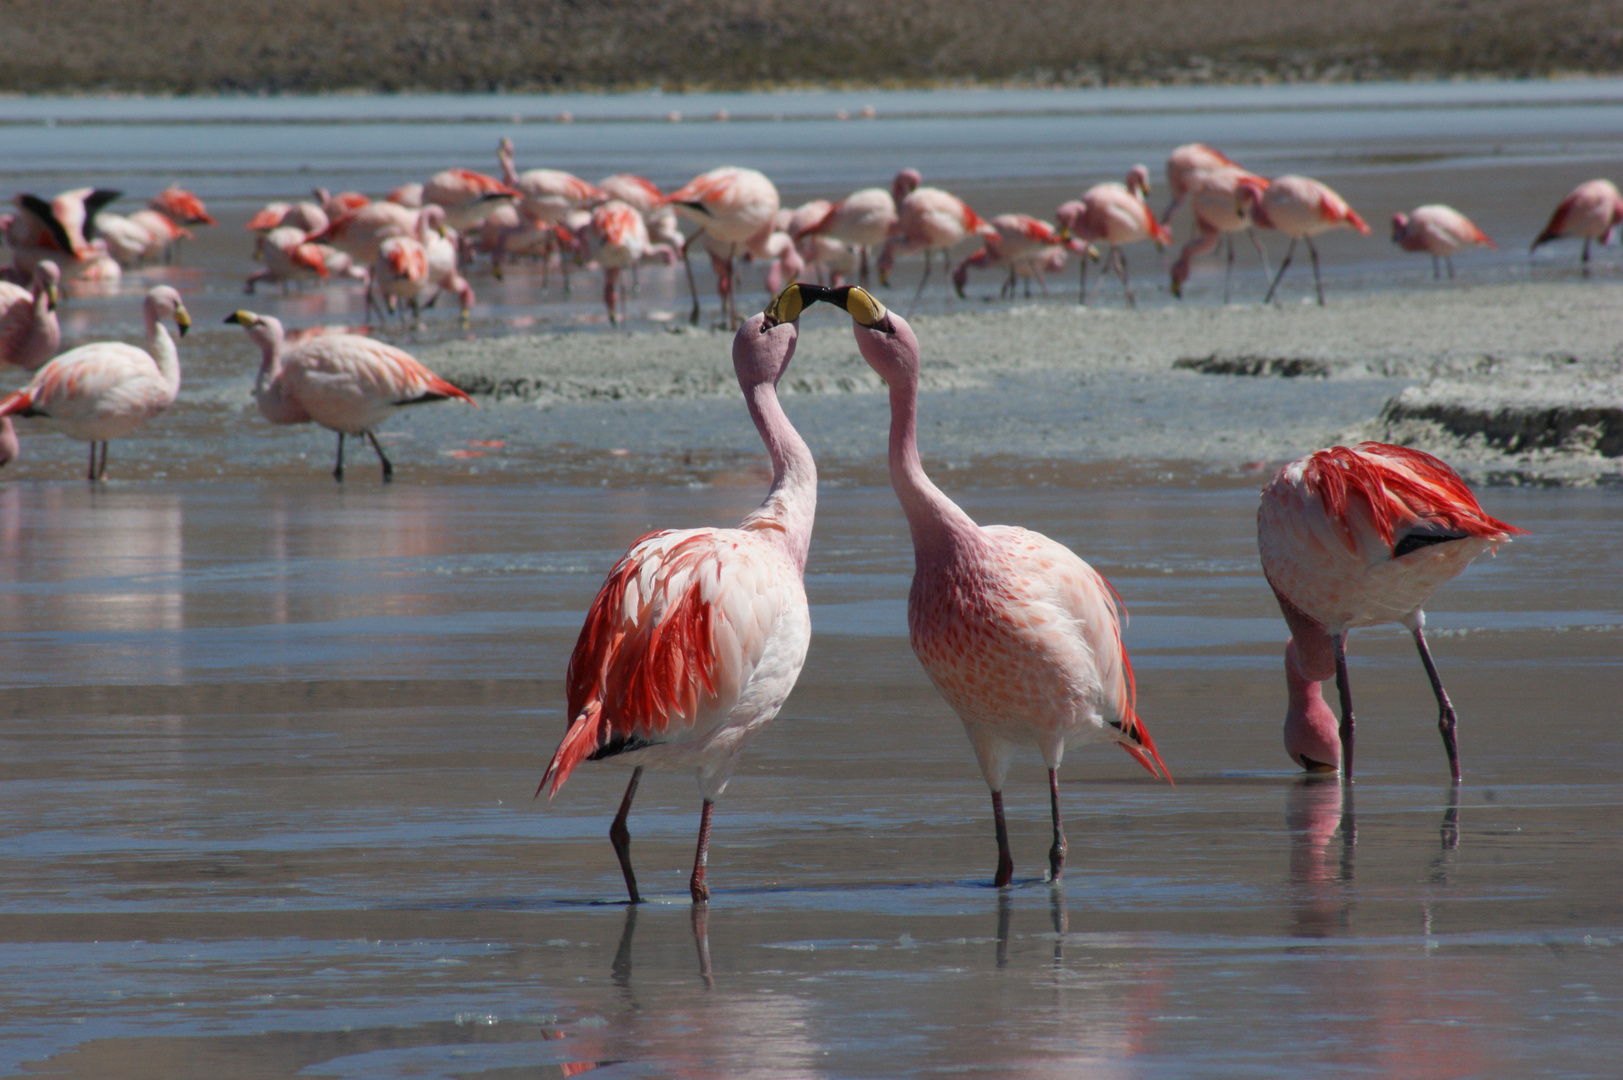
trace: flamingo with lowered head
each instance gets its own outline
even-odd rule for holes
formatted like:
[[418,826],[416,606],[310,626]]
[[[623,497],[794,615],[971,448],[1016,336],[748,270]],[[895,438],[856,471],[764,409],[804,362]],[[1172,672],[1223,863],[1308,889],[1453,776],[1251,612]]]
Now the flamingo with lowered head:
[[724,318],[737,322],[734,262],[739,253],[763,246],[771,234],[780,203],[778,191],[772,181],[757,170],[725,165],[702,174],[663,198],[676,214],[698,226],[700,231],[684,243],[681,250],[693,300],[690,322],[696,326],[700,316],[699,295],[686,254],[701,232],[723,250],[727,272],[718,279]]
[[1241,177],[1237,182],[1237,207],[1259,226],[1274,229],[1291,238],[1286,255],[1263,301],[1264,305],[1271,302],[1278,285],[1290,263],[1298,240],[1305,242],[1311,257],[1318,304],[1323,307],[1324,299],[1317,252],[1312,237],[1339,228],[1350,228],[1365,236],[1371,232],[1369,226],[1338,194],[1322,182],[1304,176],[1286,175],[1266,181],[1259,177]]
[[1047,765],[1053,829],[1049,860],[1052,879],[1061,878],[1067,850],[1059,802],[1058,768],[1068,747],[1095,742],[1115,742],[1154,775],[1171,778],[1136,710],[1132,669],[1122,641],[1116,594],[1103,577],[1068,548],[1040,534],[1013,526],[980,526],[931,482],[921,466],[916,440],[920,346],[909,325],[858,286],[833,290],[801,285],[801,295],[830,302],[850,312],[859,351],[890,389],[891,419],[889,455],[892,484],[909,524],[915,551],[915,572],[907,606],[911,645],[930,678],[962,720],[991,793],[999,857],[995,883],[1000,888],[1011,882],[1013,870],[1001,790],[1015,751],[1035,744]]
[[1170,153],[1165,166],[1166,177],[1172,198],[1159,220],[1167,225],[1180,205],[1199,185],[1202,173],[1232,169],[1244,170],[1225,155],[1208,145],[1200,143],[1192,143],[1179,146]]
[[1392,220],[1392,239],[1402,250],[1428,253],[1432,256],[1435,280],[1441,277],[1439,262],[1446,263],[1450,280],[1455,276],[1451,255],[1465,247],[1480,245],[1496,251],[1495,243],[1466,217],[1452,208],[1441,204],[1428,204],[1416,208],[1408,214],[1396,213]]
[[[1171,234],[1156,220],[1145,199],[1151,193],[1147,166],[1135,165],[1128,173],[1124,183],[1108,182],[1095,185],[1086,191],[1080,200],[1068,201],[1057,208],[1056,215],[1063,236],[1087,244],[1102,242],[1109,246],[1104,271],[1115,269],[1123,284],[1125,298],[1129,307],[1136,306],[1130,286],[1126,257],[1120,249],[1127,244],[1151,239],[1159,246],[1171,244]],[[1088,259],[1082,258],[1080,264],[1079,303],[1087,303],[1086,282]]]
[[35,266],[31,288],[25,289],[9,282],[0,282],[0,365],[7,364],[34,371],[54,357],[60,348],[61,332],[56,311],[61,272],[52,260],[42,260]]
[[636,764],[609,833],[632,904],[642,901],[630,859],[627,817],[644,768],[667,766],[695,768],[703,799],[698,842],[689,888],[694,903],[708,901],[707,862],[712,810],[746,745],[776,715],[798,679],[812,630],[803,579],[816,505],[816,468],[810,452],[782,410],[776,388],[795,350],[801,287],[792,285],[737,330],[733,344],[734,367],[752,419],[772,459],[774,480],[764,502],[735,527],[656,531],[637,540],[612,568],[588,613],[566,671],[569,725],[540,782],[551,798],[579,764],[622,755]]
[[1584,275],[1588,276],[1591,244],[1596,238],[1605,244],[1612,232],[1623,220],[1623,195],[1610,180],[1598,179],[1582,183],[1566,196],[1555,210],[1546,226],[1532,243],[1530,252],[1545,243],[1564,237],[1580,237],[1584,240],[1581,259]]
[[[146,330],[146,351],[121,342],[100,342],[81,346],[59,355],[39,369],[27,386],[0,400],[0,416],[40,417],[47,426],[90,444],[90,463],[86,479],[101,480],[106,474],[108,441],[126,436],[168,408],[176,399],[181,379],[178,351],[162,320],[173,318],[182,337],[190,327],[190,318],[178,293],[171,286],[158,286],[149,291],[143,305]],[[101,447],[98,465],[97,444]]]
[[455,398],[476,405],[464,391],[439,377],[405,351],[370,338],[345,332],[319,333],[287,349],[282,324],[277,319],[241,309],[225,319],[225,323],[241,325],[261,348],[261,363],[253,393],[259,408],[267,420],[278,425],[314,422],[338,434],[334,480],[342,481],[345,436],[354,435],[367,439],[380,460],[383,482],[392,482],[393,467],[375,436],[376,427],[403,407]]
[[[1345,780],[1353,776],[1354,720],[1345,654],[1345,638],[1351,628],[1398,621],[1411,632],[1439,705],[1439,727],[1454,781],[1460,781],[1455,712],[1435,668],[1423,632],[1423,604],[1436,589],[1463,571],[1479,555],[1523,531],[1488,516],[1457,474],[1438,458],[1414,449],[1367,441],[1355,448],[1340,446],[1315,452],[1285,466],[1263,490],[1258,513],[1258,540],[1262,567],[1292,634],[1284,655],[1289,704],[1283,732],[1289,757],[1310,771],[1340,771]],[[1318,683],[1334,676],[1342,710],[1339,724],[1324,701]]]
[[861,189],[832,204],[820,219],[797,229],[792,234],[797,241],[808,235],[825,237],[852,246],[859,252],[859,285],[868,285],[868,257],[870,249],[883,245],[897,225],[899,218],[898,207],[909,194],[922,185],[922,175],[911,168],[898,171],[889,190],[879,187]]
[[[1046,296],[1046,286],[1040,271],[1054,254],[1065,250],[1065,239],[1054,226],[1025,214],[1005,214],[993,218],[989,223],[996,233],[995,237],[987,237],[983,248],[962,261],[952,274],[953,285],[959,296],[963,297],[969,269],[973,267],[1007,267],[1007,277],[1000,290],[1000,297],[1013,295],[1021,269],[1031,276],[1036,276]],[[1028,275],[1027,284],[1028,296],[1030,284]]]
[[1193,258],[1215,251],[1220,239],[1226,240],[1227,257],[1224,278],[1224,302],[1228,303],[1234,256],[1233,234],[1243,228],[1259,254],[1266,278],[1271,278],[1266,252],[1256,234],[1255,227],[1247,211],[1239,202],[1239,183],[1243,179],[1266,186],[1268,181],[1237,167],[1225,167],[1201,171],[1186,180],[1186,192],[1190,195],[1197,235],[1186,244],[1170,271],[1171,289],[1174,296],[1181,299],[1184,285],[1190,275]]
[[941,250],[944,269],[949,264],[949,249],[973,234],[988,238],[996,235],[996,230],[958,197],[934,187],[917,187],[899,202],[897,222],[880,255],[878,269],[881,284],[888,286],[888,278],[897,255],[923,251],[925,258],[924,271],[909,307],[910,312],[917,305],[931,272],[933,251]]

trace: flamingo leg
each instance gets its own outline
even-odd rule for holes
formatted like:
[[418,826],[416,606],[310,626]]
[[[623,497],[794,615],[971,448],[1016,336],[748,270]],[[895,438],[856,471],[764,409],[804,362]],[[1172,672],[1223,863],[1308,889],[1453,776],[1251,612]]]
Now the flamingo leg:
[[1082,306],[1086,306],[1086,288],[1088,252],[1085,246],[1079,257],[1080,271],[1079,294],[1078,303]]
[[736,309],[737,276],[736,261],[736,243],[730,246],[727,267],[727,288],[724,300],[724,314],[729,330],[740,323]]
[[1345,650],[1345,632],[1332,636],[1336,669],[1336,681],[1341,712],[1339,730],[1342,758],[1342,782],[1350,782],[1353,774],[1353,757],[1355,720],[1352,705]]
[[368,430],[363,433],[366,440],[370,442],[380,461],[382,468],[382,479],[385,484],[392,481],[393,471],[392,464],[385,454],[374,433]]
[[1589,267],[1591,248],[1591,239],[1586,238],[1583,246],[1581,259],[1583,276],[1588,277],[1590,272]]
[[999,857],[994,886],[1001,889],[1008,886],[1012,882],[1013,864],[1003,806],[1002,793],[994,790],[991,794],[994,816],[995,831],[999,852]]
[[96,439],[89,442],[89,460],[87,470],[87,480],[93,482],[97,479],[96,470],[97,444]]
[[1274,277],[1269,289],[1263,300],[1265,305],[1271,302],[1278,285],[1289,265],[1293,255],[1296,244],[1296,238],[1292,237],[1286,255],[1278,272]]
[[627,819],[643,770],[643,766],[638,766],[633,771],[617,814],[611,825],[609,836],[622,871],[632,905],[640,904],[642,900],[637,885],[630,858],[630,836],[627,826]]
[[1310,237],[1305,237],[1304,241],[1309,251],[1314,275],[1314,280],[1318,304],[1321,308],[1325,304],[1320,275],[1319,262],[1315,246]]
[[104,439],[101,443],[100,461],[97,472],[97,480],[104,480],[107,472],[107,463],[110,441]]
[[1123,284],[1126,301],[1129,308],[1136,308],[1136,303],[1130,287],[1129,275],[1125,255],[1118,247],[1114,251],[1118,266],[1118,272]]
[[1230,303],[1230,282],[1235,258],[1235,254],[1232,234],[1227,234],[1226,241],[1227,260],[1225,268],[1224,289],[1224,304]]
[[907,316],[911,316],[915,310],[929,278],[932,264],[932,249],[925,248],[925,268],[918,287],[907,311]]
[[1452,781],[1458,785],[1461,779],[1458,757],[1456,729],[1457,719],[1454,708],[1440,680],[1421,629],[1417,627],[1413,632],[1418,650],[1439,705],[1439,730],[1448,757]]
[[1041,290],[1042,295],[1046,300],[1049,296],[1044,277],[1039,271],[1034,270],[1034,274]]
[[1059,796],[1059,783],[1056,769],[1048,769],[1054,841],[1049,853],[1051,880],[1057,882],[1061,879],[1068,849],[1067,841],[1064,835]]
[[343,481],[343,464],[345,437],[345,433],[341,431],[338,433],[337,450],[337,455],[335,467],[333,474],[335,480],[339,482]]
[[690,881],[690,893],[695,904],[703,904],[709,900],[709,891],[706,880],[706,873],[712,812],[714,804],[712,800],[706,799],[703,803],[694,867]]
[[1254,227],[1247,227],[1247,233],[1259,255],[1264,271],[1265,277],[1272,276],[1268,263],[1266,251],[1259,238]]
[[690,316],[690,324],[694,326],[698,325],[700,318],[700,305],[698,297],[696,283],[689,259],[689,249],[701,233],[696,233],[681,245],[681,252],[692,299],[692,308]]

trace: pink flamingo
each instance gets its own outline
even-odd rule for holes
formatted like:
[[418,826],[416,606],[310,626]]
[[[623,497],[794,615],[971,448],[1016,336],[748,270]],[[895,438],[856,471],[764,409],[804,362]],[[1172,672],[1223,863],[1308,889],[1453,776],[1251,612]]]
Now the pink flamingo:
[[949,249],[973,234],[984,238],[996,236],[996,230],[958,197],[933,187],[918,187],[907,194],[898,205],[898,220],[883,248],[878,263],[880,282],[888,287],[888,278],[897,255],[923,251],[925,258],[924,272],[909,307],[910,312],[916,307],[931,272],[933,251],[941,250],[944,269],[949,264]]
[[[506,184],[522,194],[516,207],[519,221],[505,226],[495,240],[492,263],[498,270],[506,255],[512,252],[537,251],[542,258],[544,275],[552,253],[561,246],[555,228],[571,210],[605,198],[605,193],[596,186],[572,174],[560,170],[531,169],[519,174],[514,163],[514,148],[510,139],[503,138],[498,145],[498,161]],[[564,270],[566,292],[568,288],[567,266]]]
[[161,257],[167,261],[177,252],[180,239],[192,239],[192,234],[184,226],[212,226],[217,224],[201,199],[193,193],[176,185],[171,185],[152,198],[145,208],[129,215],[129,220],[147,231],[153,240],[142,257],[149,259]]
[[333,255],[348,263],[349,257],[326,245],[306,242],[303,231],[294,227],[281,226],[271,229],[257,240],[255,253],[266,265],[248,276],[244,285],[244,292],[252,296],[257,285],[263,282],[281,283],[285,295],[289,281],[313,278],[325,279],[334,272],[329,262]]
[[56,311],[61,271],[51,260],[42,260],[35,267],[31,288],[24,289],[9,282],[0,282],[0,362],[34,372],[54,357],[60,348],[61,332]]
[[[1055,212],[1064,236],[1086,243],[1105,242],[1108,246],[1105,270],[1115,269],[1123,284],[1126,301],[1130,308],[1136,305],[1130,286],[1126,259],[1121,246],[1150,239],[1160,246],[1171,244],[1171,236],[1156,219],[1145,200],[1150,193],[1148,168],[1137,164],[1128,172],[1125,183],[1108,182],[1094,185],[1079,199],[1062,204]],[[1079,303],[1087,303],[1086,279],[1088,259],[1081,261]]]
[[321,205],[310,201],[294,203],[279,201],[268,204],[251,217],[244,228],[263,235],[274,229],[283,227],[296,228],[307,234],[320,234],[326,230],[331,220]]
[[868,259],[870,249],[883,245],[899,222],[899,206],[907,196],[922,185],[922,177],[916,169],[902,169],[893,179],[890,190],[879,187],[861,189],[830,205],[824,217],[791,233],[797,241],[808,235],[825,237],[855,247],[859,253],[859,284],[868,285]]
[[1278,230],[1291,239],[1286,255],[1263,301],[1269,303],[1291,261],[1297,241],[1303,240],[1310,251],[1319,306],[1324,304],[1318,257],[1312,237],[1337,228],[1352,228],[1364,236],[1370,233],[1370,227],[1336,192],[1321,182],[1303,176],[1285,175],[1264,183],[1261,178],[1241,177],[1237,182],[1237,206],[1247,213],[1257,225]]
[[456,168],[445,170],[432,176],[423,186],[421,201],[423,206],[438,205],[445,209],[447,224],[456,229],[465,230],[482,221],[495,203],[505,199],[519,199],[522,195],[519,191],[498,179],[472,170]]
[[30,274],[39,260],[48,258],[59,263],[59,268],[65,275],[93,280],[118,280],[116,261],[109,269],[104,263],[113,262],[107,254],[105,244],[95,245],[95,217],[107,205],[121,196],[122,192],[106,189],[81,188],[60,193],[49,202],[30,194],[18,194],[13,201],[23,213],[15,216],[8,228],[7,238],[14,250],[14,261],[19,268]]
[[[1038,279],[1046,296],[1046,285],[1041,276],[1042,262],[1050,258],[1054,249],[1063,250],[1066,240],[1054,226],[1025,214],[1005,214],[993,218],[989,223],[996,235],[987,237],[982,250],[966,258],[953,272],[952,281],[959,296],[963,297],[969,269],[1007,266],[1008,274],[1000,292],[1000,298],[1013,295],[1021,266]],[[1027,279],[1028,297],[1030,283]]]
[[425,184],[417,182],[411,182],[398,186],[387,193],[384,200],[412,209],[421,209],[424,205],[423,197]]
[[801,286],[792,286],[739,328],[733,342],[734,365],[750,414],[773,462],[773,482],[765,501],[735,529],[708,528],[658,531],[639,538],[614,566],[590,609],[566,671],[569,727],[540,781],[551,797],[581,762],[634,754],[636,764],[609,834],[633,905],[641,900],[630,858],[627,816],[645,766],[695,767],[702,795],[701,825],[689,891],[695,904],[709,899],[706,866],[712,812],[745,745],[774,717],[797,680],[811,636],[803,577],[816,503],[816,469],[811,454],[783,411],[775,388],[795,350]]
[[1429,253],[1432,257],[1435,280],[1441,277],[1439,262],[1446,263],[1450,280],[1455,276],[1451,255],[1463,247],[1481,245],[1496,251],[1495,243],[1466,217],[1452,208],[1442,204],[1428,204],[1416,208],[1408,214],[1396,213],[1392,220],[1392,240],[1405,251]]
[[[723,308],[723,317],[733,322],[738,320],[733,284],[735,280],[734,261],[739,253],[765,241],[772,233],[774,220],[780,206],[779,194],[773,182],[756,170],[732,166],[723,166],[702,174],[663,198],[666,204],[726,250],[727,273],[718,282]],[[683,243],[681,251],[693,300],[690,322],[696,326],[701,315],[698,295],[687,253],[699,234]]]
[[161,213],[181,225],[202,225],[213,226],[218,223],[208,212],[204,203],[196,194],[177,185],[172,185],[156,195],[147,205],[148,209]]
[[240,309],[223,321],[243,326],[261,350],[261,363],[253,393],[261,413],[273,424],[294,424],[312,421],[338,434],[335,480],[342,482],[345,435],[357,435],[371,444],[381,462],[383,483],[392,482],[393,467],[374,434],[377,426],[403,407],[450,399],[476,404],[465,392],[438,376],[406,352],[370,338],[345,332],[324,332],[304,339],[287,349],[283,327],[277,319]]
[[[70,437],[90,443],[90,465],[86,478],[94,481],[106,477],[108,441],[128,435],[174,403],[181,379],[177,348],[161,321],[172,316],[182,337],[190,327],[191,320],[177,291],[166,285],[151,289],[144,300],[146,351],[121,342],[100,342],[81,346],[57,356],[36,372],[28,385],[0,401],[0,416],[38,417]],[[102,448],[97,464],[97,444]]]
[[326,227],[308,234],[305,239],[310,242],[327,243],[349,254],[358,264],[369,265],[376,261],[379,249],[385,240],[394,237],[415,235],[421,212],[385,201],[369,204],[357,210],[352,210],[332,219]]
[[1206,144],[1190,143],[1175,148],[1168,157],[1165,168],[1168,185],[1172,198],[1160,219],[1162,223],[1169,223],[1182,201],[1198,187],[1203,173],[1229,169],[1243,169],[1225,155]]
[[1271,278],[1266,252],[1257,236],[1249,215],[1239,201],[1239,184],[1242,179],[1267,187],[1268,181],[1237,167],[1222,167],[1201,171],[1184,180],[1183,193],[1192,195],[1191,203],[1198,235],[1186,244],[1170,271],[1172,294],[1181,299],[1183,285],[1190,275],[1192,258],[1215,251],[1220,238],[1226,239],[1227,255],[1224,279],[1224,302],[1228,303],[1234,255],[1233,233],[1244,229],[1258,252],[1266,277]]
[[991,793],[999,857],[995,885],[1009,885],[1013,871],[1001,790],[1014,753],[1021,745],[1035,744],[1047,764],[1054,833],[1049,858],[1052,879],[1061,878],[1067,849],[1060,810],[1057,771],[1067,747],[1101,741],[1116,743],[1154,775],[1170,777],[1136,710],[1132,669],[1123,645],[1115,592],[1104,578],[1066,547],[1042,535],[1018,527],[978,525],[931,482],[923,470],[915,441],[920,347],[909,325],[859,287],[829,290],[802,285],[803,293],[836,304],[852,314],[859,351],[891,389],[890,468],[892,483],[910,527],[917,561],[907,610],[912,647],[930,678],[961,718]]
[[[1345,636],[1351,628],[1398,621],[1411,631],[1440,708],[1439,725],[1454,781],[1459,781],[1455,712],[1436,671],[1423,634],[1425,601],[1437,588],[1463,571],[1478,555],[1524,531],[1488,516],[1457,474],[1442,461],[1421,451],[1368,441],[1355,448],[1336,446],[1289,463],[1263,490],[1258,515],[1258,538],[1262,567],[1292,634],[1284,654],[1289,705],[1283,733],[1289,757],[1311,771],[1341,770],[1344,779],[1353,776],[1354,720],[1345,655]],[[1339,726],[1322,697],[1319,683],[1335,675],[1341,711]]]
[[1565,197],[1558,206],[1544,229],[1533,242],[1530,252],[1545,243],[1562,237],[1579,237],[1583,239],[1582,259],[1583,273],[1588,276],[1591,243],[1595,238],[1607,243],[1614,228],[1623,221],[1623,196],[1610,180],[1598,179],[1581,184]]
[[334,195],[324,188],[318,187],[312,190],[312,195],[329,219],[335,219],[353,211],[361,210],[371,204],[371,200],[364,194],[357,192],[341,192]]
[[641,213],[633,206],[617,199],[612,199],[595,208],[585,235],[588,254],[598,263],[604,274],[604,300],[611,325],[618,325],[623,317],[625,302],[622,297],[616,304],[623,271],[634,266],[649,254],[651,246],[646,223]]

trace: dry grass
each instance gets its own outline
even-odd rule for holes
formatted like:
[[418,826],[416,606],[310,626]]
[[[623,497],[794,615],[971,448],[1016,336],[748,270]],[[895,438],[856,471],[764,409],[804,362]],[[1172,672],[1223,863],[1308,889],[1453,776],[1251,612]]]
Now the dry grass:
[[0,0],[0,91],[244,91],[573,89],[603,87],[731,88],[790,83],[924,84],[956,81],[1100,84],[1328,80],[1467,74],[1517,76],[1623,72],[1623,0],[1549,3],[1531,0],[1114,0],[894,0],[890,2],[729,0],[701,4],[674,0],[536,0],[291,0],[273,5],[242,0]]

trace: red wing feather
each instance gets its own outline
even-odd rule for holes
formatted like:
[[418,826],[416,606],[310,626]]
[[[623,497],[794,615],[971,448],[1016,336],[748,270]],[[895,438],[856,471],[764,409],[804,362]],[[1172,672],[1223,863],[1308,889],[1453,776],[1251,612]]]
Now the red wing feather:
[[1486,539],[1502,539],[1526,532],[1488,516],[1459,476],[1445,462],[1416,449],[1366,441],[1355,448],[1335,447],[1313,453],[1304,475],[1318,493],[1326,512],[1335,522],[1350,550],[1357,546],[1347,508],[1353,500],[1362,503],[1384,543],[1392,545],[1397,528],[1419,520],[1432,521],[1465,535]]

